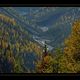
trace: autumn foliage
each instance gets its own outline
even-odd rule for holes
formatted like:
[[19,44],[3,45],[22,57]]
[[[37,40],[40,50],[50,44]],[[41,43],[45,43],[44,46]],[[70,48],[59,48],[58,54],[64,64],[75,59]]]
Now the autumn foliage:
[[15,25],[16,23],[16,21],[14,19],[7,16],[3,14],[0,14],[0,20],[11,23],[11,24]]
[[64,44],[65,45],[64,48],[63,53],[62,51],[58,49],[56,53],[56,57],[55,55],[53,58],[49,56],[44,57],[42,62],[39,62],[37,68],[39,73],[56,73],[54,72],[59,73],[80,73],[80,20],[78,20],[74,22],[72,26],[72,30],[71,33],[67,39],[65,39]]
[[[30,70],[26,67],[24,66],[26,62],[30,62],[25,60],[24,61],[24,57],[28,54],[33,53],[33,54],[35,53],[36,54],[38,58],[37,61],[35,61],[33,62],[35,66],[35,71],[33,72],[40,73],[79,73],[80,71],[80,20],[75,21],[72,26],[72,30],[71,33],[68,38],[65,39],[64,43],[64,47],[61,51],[61,49],[57,49],[53,52],[47,52],[47,55],[43,56],[45,52],[43,52],[43,47],[42,47],[37,43],[34,41],[30,39],[32,39],[28,32],[24,29],[23,30],[22,26],[18,25],[14,19],[2,14],[0,14],[0,73],[5,73],[10,72],[10,73],[14,72],[17,73],[24,72],[22,73],[26,72],[25,73],[29,72],[30,74]],[[55,55],[54,53],[55,51]]]
[[80,71],[80,20],[78,20],[74,22],[72,26],[72,30],[71,34],[68,39],[65,40],[65,42],[64,55],[65,55],[67,60],[66,67],[69,71],[74,73],[75,71],[75,73]]
[[36,69],[38,73],[52,73],[53,71],[53,58],[50,56],[48,55],[44,57],[43,60],[39,61],[36,66],[37,66],[37,69]]

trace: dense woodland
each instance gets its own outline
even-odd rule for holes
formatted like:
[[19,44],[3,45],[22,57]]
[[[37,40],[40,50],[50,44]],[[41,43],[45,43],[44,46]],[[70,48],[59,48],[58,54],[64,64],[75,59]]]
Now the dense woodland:
[[[64,45],[65,45],[63,50],[60,48],[56,48],[55,53],[55,55],[50,54],[54,52],[48,52],[50,51],[43,53],[43,48],[37,43],[31,39],[31,35],[21,26],[17,24],[17,23],[14,19],[2,14],[0,14],[0,73],[79,73],[80,71],[80,20],[76,20],[73,24],[72,22],[72,29],[71,33],[64,41]],[[27,67],[23,66],[25,65],[25,61],[24,59],[25,55],[30,54],[32,53],[30,52],[34,52],[34,54],[39,58],[34,62],[33,62],[35,65],[35,70],[31,71]],[[43,55],[46,54],[45,56]]]
[[22,28],[20,27],[22,26],[18,26],[16,22],[12,19],[6,16],[1,14],[0,17],[0,72],[24,72],[26,71],[27,73],[28,69],[24,69],[26,68],[22,65],[24,65],[24,60],[23,55],[24,57],[26,53],[26,55],[29,54],[31,52],[35,52],[37,56],[38,54],[38,57],[41,53],[41,49],[42,48],[38,47],[38,44],[31,41],[29,41],[30,37],[27,31],[26,31]]

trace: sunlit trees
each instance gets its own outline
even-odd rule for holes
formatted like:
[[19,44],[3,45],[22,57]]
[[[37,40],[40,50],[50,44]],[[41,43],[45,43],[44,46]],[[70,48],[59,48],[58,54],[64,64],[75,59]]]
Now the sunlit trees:
[[68,39],[65,40],[65,44],[64,53],[66,57],[64,57],[68,60],[64,63],[67,63],[65,65],[69,72],[75,72],[75,73],[80,71],[80,20],[78,20],[74,22],[72,27],[72,31],[71,34]]
[[8,22],[14,25],[16,24],[15,20],[13,18],[9,18],[9,17],[3,14],[0,14],[0,19],[3,21]]
[[38,73],[52,73],[53,71],[53,58],[51,56],[47,55],[48,56],[45,56],[42,60],[37,62],[36,67],[37,74]]
[[26,29],[16,23],[14,19],[9,17],[10,16],[3,15],[5,14],[0,14],[0,71],[4,73],[7,72],[13,72],[18,73],[23,72],[27,72],[26,67],[24,68],[23,66],[26,64],[23,64],[25,59],[24,60],[25,56],[26,55],[33,52],[34,55],[34,53],[39,56],[40,56],[40,55],[42,51],[39,45],[36,43],[32,41],[30,41],[30,37],[31,37],[29,33],[25,30]]

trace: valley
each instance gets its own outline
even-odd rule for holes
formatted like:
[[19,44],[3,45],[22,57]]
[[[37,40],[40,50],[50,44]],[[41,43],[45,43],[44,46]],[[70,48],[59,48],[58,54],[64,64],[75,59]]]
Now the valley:
[[[4,72],[5,73],[9,72],[18,73],[37,73],[37,64],[40,69],[38,69],[39,70],[43,69],[43,71],[55,72],[57,71],[55,66],[58,64],[60,65],[60,70],[63,70],[64,67],[64,71],[61,72],[63,72],[68,70],[68,69],[66,70],[63,65],[68,63],[70,61],[66,62],[65,61],[68,59],[66,59],[64,54],[66,53],[67,55],[72,50],[72,51],[74,54],[79,50],[76,50],[79,47],[80,48],[78,44],[75,44],[79,42],[79,39],[77,39],[79,36],[77,31],[80,29],[74,28],[73,29],[73,24],[76,20],[80,19],[80,8],[78,7],[0,7],[0,72]],[[68,47],[65,50],[65,44],[68,44],[66,45],[71,47],[68,48]],[[49,66],[45,71],[45,66]],[[67,51],[67,49],[71,48],[68,53]],[[70,38],[69,40],[65,40],[69,38],[67,37],[71,37]],[[75,48],[74,43],[77,47],[77,48]],[[51,62],[48,63],[49,59]],[[71,64],[70,64],[69,67],[73,65]],[[73,42],[71,44],[71,41],[75,41]],[[44,55],[47,55],[45,58]],[[57,60],[60,59],[60,62]],[[42,62],[44,62],[44,64],[43,64]],[[43,67],[41,66],[45,65]],[[77,24],[79,25],[78,22]],[[54,71],[53,69],[54,66]],[[77,67],[76,69],[78,70]],[[69,41],[70,39],[70,43]],[[45,42],[46,40],[46,44]],[[75,49],[76,51],[75,53]],[[64,61],[65,63],[63,63]],[[75,67],[73,68],[75,69]],[[58,58],[59,57],[61,58]],[[54,64],[51,64],[52,63]]]
[[[33,36],[33,39],[37,42],[42,46],[44,47],[45,42],[44,44],[45,40],[48,44],[49,43],[52,41],[46,39],[40,38],[42,37]],[[53,50],[53,47],[47,44],[47,47],[49,51]]]

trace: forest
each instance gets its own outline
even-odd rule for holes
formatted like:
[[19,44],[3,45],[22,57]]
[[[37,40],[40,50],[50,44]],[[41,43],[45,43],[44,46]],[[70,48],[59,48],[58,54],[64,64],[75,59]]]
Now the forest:
[[[64,44],[63,48],[61,47],[57,47],[53,50],[55,51],[48,51],[47,48],[46,42],[45,40],[44,46],[42,46],[32,38],[32,34],[27,30],[26,31],[26,27],[22,27],[24,26],[20,25],[20,22],[18,22],[13,18],[4,14],[0,13],[0,73],[79,73],[80,71],[80,20],[78,19],[73,22],[71,26],[71,33],[64,39],[63,44]],[[55,44],[54,42],[53,44]]]

